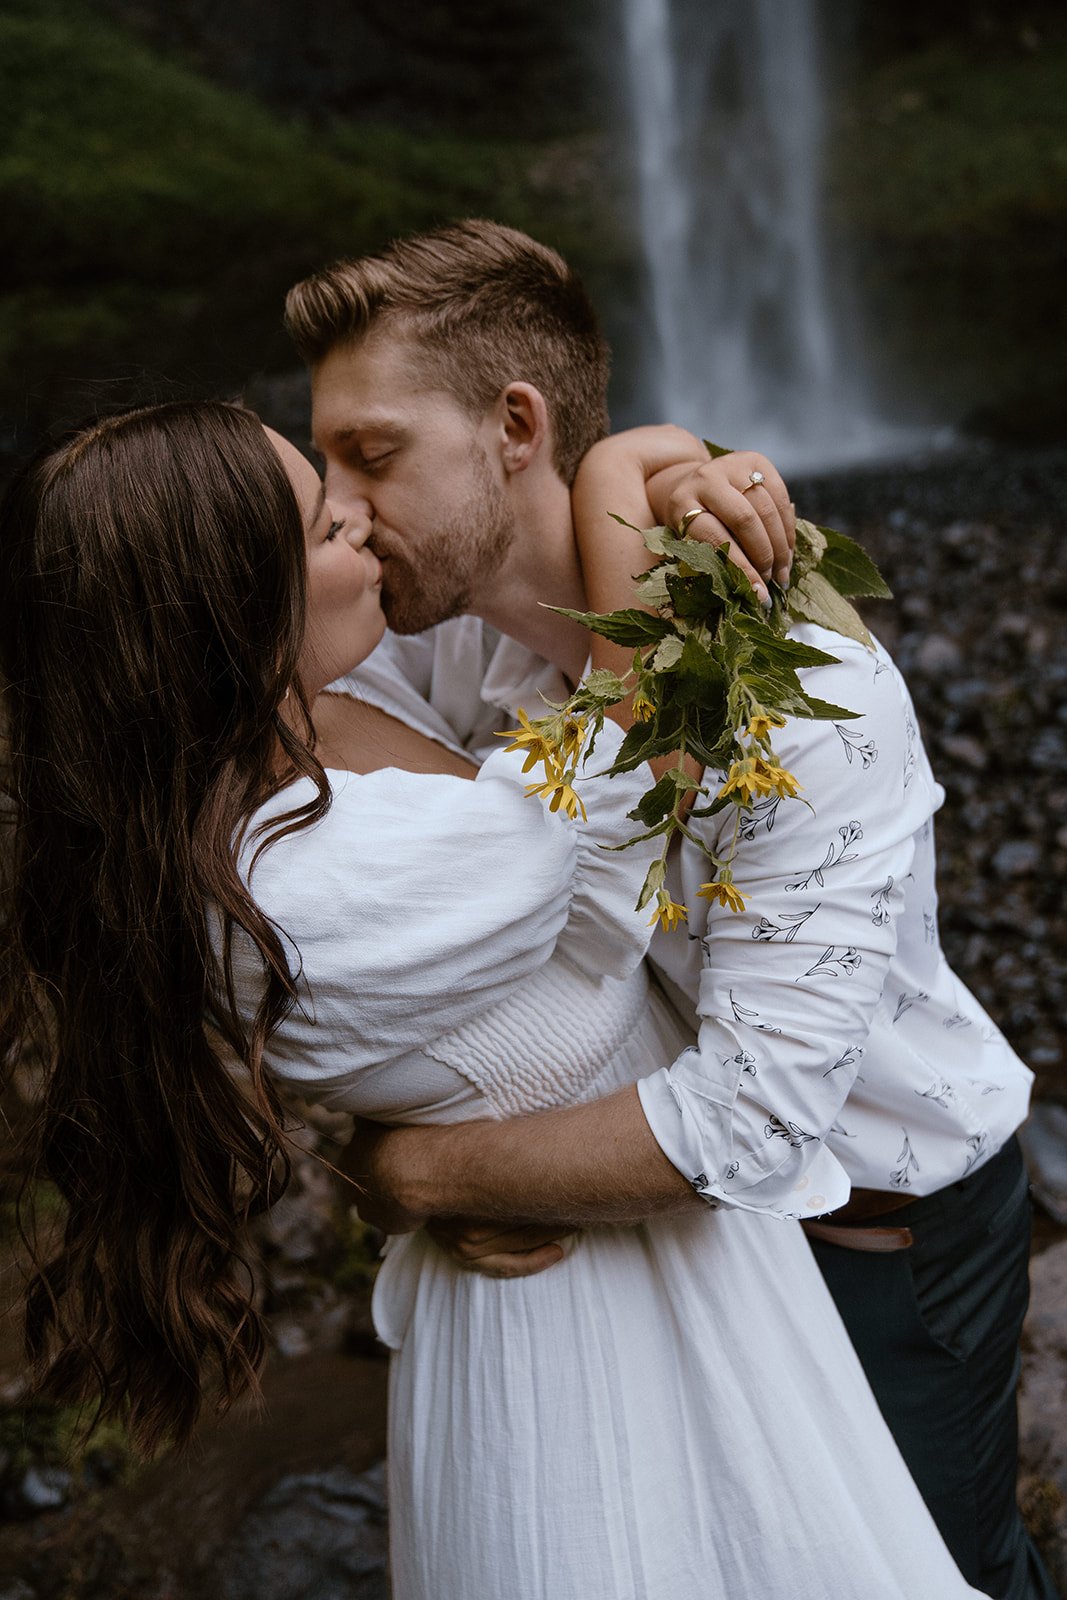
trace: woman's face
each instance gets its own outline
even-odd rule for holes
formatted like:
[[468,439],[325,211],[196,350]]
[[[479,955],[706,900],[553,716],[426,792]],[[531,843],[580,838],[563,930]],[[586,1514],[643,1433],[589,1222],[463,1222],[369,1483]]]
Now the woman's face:
[[374,649],[386,629],[381,603],[381,564],[366,545],[372,526],[369,504],[361,501],[350,502],[343,520],[331,509],[316,469],[286,440],[268,427],[267,434],[281,460],[300,506],[307,547],[308,589],[307,627],[300,663],[301,678],[309,701],[331,682],[351,670]]

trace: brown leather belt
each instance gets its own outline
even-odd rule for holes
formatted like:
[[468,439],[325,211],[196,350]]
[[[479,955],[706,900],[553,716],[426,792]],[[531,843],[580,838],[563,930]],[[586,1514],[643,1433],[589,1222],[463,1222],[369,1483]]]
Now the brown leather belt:
[[913,1234],[908,1227],[862,1226],[867,1219],[880,1217],[910,1205],[915,1196],[866,1189],[853,1189],[848,1202],[824,1220],[806,1219],[801,1224],[809,1237],[847,1249],[866,1252],[885,1253],[907,1249],[913,1245]]
[[898,1210],[912,1203],[916,1197],[914,1195],[859,1188],[854,1188],[847,1203],[833,1212],[830,1217],[834,1225],[864,1222],[873,1217],[879,1217]]
[[887,1253],[910,1248],[913,1243],[913,1235],[909,1228],[882,1227],[836,1226],[805,1218],[800,1224],[808,1236],[849,1250],[876,1253]]

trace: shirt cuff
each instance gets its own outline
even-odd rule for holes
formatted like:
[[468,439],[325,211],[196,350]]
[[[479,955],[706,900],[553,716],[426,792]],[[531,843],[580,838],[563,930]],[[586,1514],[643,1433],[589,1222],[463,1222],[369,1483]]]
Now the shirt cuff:
[[795,1158],[747,1183],[745,1169],[762,1163],[742,1162],[732,1150],[732,1107],[717,1108],[711,1099],[677,1082],[670,1067],[637,1081],[637,1089],[642,1108],[654,1138],[672,1164],[713,1208],[720,1205],[790,1219],[824,1215],[847,1203],[852,1185],[838,1159],[820,1142],[812,1141],[804,1150],[802,1164]]

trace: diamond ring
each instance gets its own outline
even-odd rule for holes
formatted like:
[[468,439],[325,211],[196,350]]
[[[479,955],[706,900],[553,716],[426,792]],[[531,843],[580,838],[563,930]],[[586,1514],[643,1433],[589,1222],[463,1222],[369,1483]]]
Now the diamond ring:
[[749,482],[742,490],[743,493],[749,492],[753,488],[763,485],[765,481],[765,475],[757,470],[753,470],[749,475]]

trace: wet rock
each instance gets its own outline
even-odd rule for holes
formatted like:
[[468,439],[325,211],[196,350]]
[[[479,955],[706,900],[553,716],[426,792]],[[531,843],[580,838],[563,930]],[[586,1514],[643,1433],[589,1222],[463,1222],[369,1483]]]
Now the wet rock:
[[69,1502],[73,1484],[72,1474],[62,1469],[44,1466],[30,1466],[18,1483],[9,1488],[5,1496],[5,1510],[8,1516],[18,1519],[31,1517],[61,1509]]
[[387,1566],[387,1518],[384,1462],[358,1475],[343,1468],[285,1477],[267,1493],[244,1519],[218,1565],[211,1590],[222,1600],[390,1600]]
[[1031,1267],[1031,1309],[1027,1320],[1020,1397],[1020,1454],[1024,1470],[1021,1487],[1023,1501],[1032,1512],[1032,1520],[1055,1579],[1062,1588],[1067,1582],[1067,1386],[1064,1382],[1064,1360],[1067,1355],[1067,1240],[1049,1248],[1033,1260]]
[[1020,1132],[1020,1137],[1027,1163],[1035,1200],[1056,1220],[1067,1226],[1067,1106],[1038,1101]]
[[941,739],[940,744],[942,751],[951,759],[975,771],[983,771],[988,765],[988,750],[975,738],[966,734],[950,734]]
[[280,1354],[288,1359],[305,1355],[311,1350],[312,1341],[309,1332],[298,1323],[286,1320],[276,1319],[271,1326],[275,1346]]
[[1010,840],[998,848],[992,859],[992,869],[999,878],[1017,878],[1029,876],[1036,872],[1041,862],[1042,854],[1040,847],[1031,841]]
[[933,676],[957,672],[961,663],[961,650],[957,642],[946,635],[934,633],[923,639],[914,654],[913,665],[919,671]]

